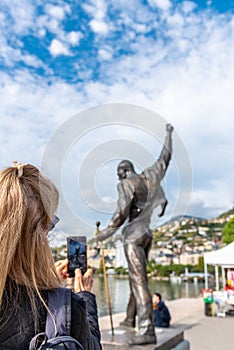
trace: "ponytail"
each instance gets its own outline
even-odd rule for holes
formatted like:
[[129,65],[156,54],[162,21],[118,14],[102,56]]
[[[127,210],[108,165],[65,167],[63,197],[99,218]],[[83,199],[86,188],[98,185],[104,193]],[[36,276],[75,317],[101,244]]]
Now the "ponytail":
[[[7,278],[14,282],[16,286],[25,286],[31,302],[32,308],[36,318],[36,309],[35,292],[44,303],[39,290],[58,288],[61,284],[55,269],[51,250],[48,243],[47,236],[48,230],[58,204],[58,191],[51,181],[41,175],[37,168],[29,164],[20,164],[15,162],[13,167],[10,167],[0,172],[0,279],[0,306],[2,305],[3,295],[6,286]],[[9,291],[8,295],[14,295],[13,291]]]

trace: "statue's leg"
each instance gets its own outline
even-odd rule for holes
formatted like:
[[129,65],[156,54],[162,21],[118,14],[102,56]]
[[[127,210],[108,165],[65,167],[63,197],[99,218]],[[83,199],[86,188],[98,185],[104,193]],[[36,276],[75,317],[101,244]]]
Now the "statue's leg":
[[132,290],[131,282],[129,279],[130,290],[130,294],[128,303],[127,308],[127,315],[125,320],[121,322],[120,321],[120,326],[124,326],[131,327],[135,328],[136,322],[136,320],[135,322],[137,312],[136,309],[136,302],[135,297]]
[[130,294],[128,303],[127,308],[127,317],[129,320],[133,320],[135,327],[135,320],[137,312],[136,300],[132,289],[131,281],[129,281],[130,289]]
[[154,329],[153,320],[152,299],[151,294],[149,290],[148,285],[146,266],[147,262],[148,249],[151,245],[152,239],[147,233],[144,236],[131,243],[125,244],[125,252],[128,263],[129,277],[132,288],[133,293],[135,297],[137,308],[138,323],[139,333],[146,333],[155,334]]
[[134,294],[132,288],[131,280],[129,279],[130,294],[129,297],[128,305],[127,306],[126,317],[121,323],[120,321],[120,326],[131,327],[135,328],[136,322],[136,316],[137,312],[136,307],[136,302]]

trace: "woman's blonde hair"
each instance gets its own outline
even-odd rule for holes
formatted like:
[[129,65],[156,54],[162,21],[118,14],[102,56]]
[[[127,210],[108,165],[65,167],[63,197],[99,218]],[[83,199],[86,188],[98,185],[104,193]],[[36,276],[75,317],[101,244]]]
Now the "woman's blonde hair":
[[[55,212],[57,208],[59,196],[56,188],[49,179],[45,178],[35,166],[28,164],[23,165],[15,162],[14,167],[9,167],[0,172],[0,279],[0,306],[2,306],[2,300],[5,287],[8,280],[15,282],[13,286],[25,286],[30,299],[33,312],[36,318],[36,294],[44,302],[39,290],[47,290],[56,288],[62,286],[55,269],[51,250],[48,243],[47,234]],[[8,291],[9,296],[15,294],[15,291]]]

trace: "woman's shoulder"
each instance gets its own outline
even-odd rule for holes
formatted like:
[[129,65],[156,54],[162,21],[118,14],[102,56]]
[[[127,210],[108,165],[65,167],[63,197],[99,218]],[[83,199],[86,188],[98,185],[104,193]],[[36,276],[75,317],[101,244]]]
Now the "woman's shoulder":
[[76,293],[72,292],[71,295],[71,300],[72,306],[76,306],[78,307],[85,308],[85,302],[78,293]]
[[71,297],[72,303],[82,306],[80,307],[86,307],[87,303],[96,303],[96,298],[94,294],[90,292],[86,291],[82,291],[77,293],[72,292],[72,299]]

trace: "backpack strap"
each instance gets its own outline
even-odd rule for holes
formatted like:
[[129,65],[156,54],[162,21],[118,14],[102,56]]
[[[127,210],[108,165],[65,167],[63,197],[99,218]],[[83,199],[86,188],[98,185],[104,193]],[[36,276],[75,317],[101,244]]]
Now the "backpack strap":
[[59,289],[52,290],[48,292],[48,306],[52,316],[47,312],[46,325],[45,333],[49,339],[61,335],[70,335],[71,325],[71,290],[64,288],[57,288]]

